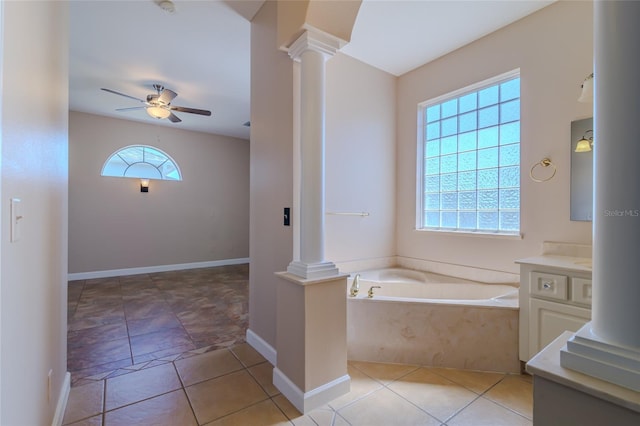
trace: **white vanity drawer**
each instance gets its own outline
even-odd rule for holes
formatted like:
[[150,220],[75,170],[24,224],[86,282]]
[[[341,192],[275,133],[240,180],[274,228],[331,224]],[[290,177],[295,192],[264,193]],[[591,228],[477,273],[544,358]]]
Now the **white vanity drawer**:
[[530,289],[530,294],[532,295],[559,300],[567,300],[568,296],[567,276],[545,273],[535,272],[531,272]]
[[591,306],[592,298],[592,282],[590,279],[578,278],[571,278],[571,301],[581,304],[587,305]]

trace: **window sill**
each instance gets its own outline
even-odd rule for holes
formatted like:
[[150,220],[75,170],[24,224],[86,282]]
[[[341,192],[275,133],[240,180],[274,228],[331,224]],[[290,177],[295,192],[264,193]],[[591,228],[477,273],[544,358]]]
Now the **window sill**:
[[465,237],[490,238],[494,239],[513,240],[522,240],[524,236],[522,233],[512,234],[506,234],[483,232],[476,232],[458,231],[446,230],[424,229],[415,229],[416,232],[425,233],[429,233],[448,236]]

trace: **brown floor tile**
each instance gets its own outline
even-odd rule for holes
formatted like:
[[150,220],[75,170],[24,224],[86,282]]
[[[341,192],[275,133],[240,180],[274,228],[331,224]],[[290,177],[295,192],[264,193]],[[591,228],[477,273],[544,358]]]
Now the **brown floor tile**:
[[164,315],[172,314],[171,306],[163,300],[154,300],[132,299],[124,301],[124,311],[126,315],[127,321],[131,320],[142,319]]
[[196,420],[183,390],[181,389],[168,393],[109,412],[105,413],[105,426],[140,425],[167,426],[197,426]]
[[163,359],[167,357],[172,356],[178,357],[182,354],[188,352],[197,348],[195,344],[189,342],[184,344],[159,350],[154,352],[149,353],[140,355],[134,355],[133,360],[135,363],[139,363],[152,361],[158,359]]
[[238,412],[222,418],[207,424],[213,426],[236,426],[259,425],[280,426],[291,425],[287,418],[277,406],[270,400],[266,400]]
[[182,386],[174,367],[171,363],[134,372],[106,380],[106,391],[105,406],[106,410],[110,410],[130,404],[178,389]]
[[184,385],[188,386],[227,374],[236,371],[240,370],[244,367],[233,355],[229,350],[225,349],[209,352],[191,357],[175,361],[175,365]]
[[63,423],[64,426],[102,426],[103,424],[103,415],[101,414],[87,419],[81,420],[77,422],[66,424]]
[[104,388],[104,382],[100,381],[87,384],[82,386],[71,388],[63,420],[64,425],[93,417],[103,412]]
[[263,362],[263,363],[255,365],[247,369],[254,378],[262,387],[267,394],[272,397],[279,394],[280,392],[273,384],[273,366],[268,362]]
[[70,371],[76,371],[114,362],[128,361],[131,366],[131,351],[128,338],[122,338],[113,340],[98,342],[91,345],[78,347],[68,353],[68,367]]
[[175,315],[171,313],[162,314],[148,318],[135,320],[133,319],[127,321],[128,331],[130,336],[136,336],[171,328],[181,327],[180,323]]
[[252,347],[247,343],[237,345],[230,349],[242,363],[246,367],[262,363],[266,361],[266,359]]
[[186,388],[187,395],[189,399],[200,424],[204,424],[248,407],[269,397],[246,371],[239,371],[230,374],[193,385]]
[[189,336],[182,327],[173,327],[175,328],[165,329],[150,333],[135,336],[131,336],[131,351],[134,357],[140,355],[156,352],[161,350],[188,344],[192,342]]
[[111,324],[77,330],[72,330],[68,332],[67,337],[68,348],[77,348],[84,346],[95,345],[105,341],[128,338],[127,329],[127,325],[125,321],[121,321]]

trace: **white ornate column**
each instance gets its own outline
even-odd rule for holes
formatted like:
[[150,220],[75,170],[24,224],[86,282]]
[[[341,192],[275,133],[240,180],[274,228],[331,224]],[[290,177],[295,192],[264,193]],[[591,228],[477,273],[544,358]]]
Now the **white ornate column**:
[[322,278],[338,275],[339,271],[335,264],[324,259],[325,195],[324,183],[325,155],[325,61],[336,53],[341,44],[339,40],[322,34],[306,31],[289,47],[289,56],[300,63],[300,164],[301,171],[299,219],[300,223],[299,246],[301,259],[292,261],[287,269],[288,272],[306,279]]
[[288,49],[290,57],[300,63],[299,122],[300,137],[299,192],[300,219],[299,246],[299,258],[292,261],[285,272],[275,273],[282,279],[278,282],[276,333],[277,360],[273,373],[273,384],[299,411],[306,413],[350,391],[350,378],[347,370],[346,305],[347,274],[341,274],[333,263],[324,260],[324,154],[325,132],[325,61],[334,54],[340,46],[341,40],[327,35],[306,31]]
[[595,31],[595,87],[594,187],[593,294],[592,320],[567,342],[567,349],[561,352],[561,366],[635,390],[640,392],[640,263],[638,259],[640,252],[640,155],[640,136],[638,121],[640,114],[640,59],[637,42],[640,37],[640,2],[596,1],[594,5]]

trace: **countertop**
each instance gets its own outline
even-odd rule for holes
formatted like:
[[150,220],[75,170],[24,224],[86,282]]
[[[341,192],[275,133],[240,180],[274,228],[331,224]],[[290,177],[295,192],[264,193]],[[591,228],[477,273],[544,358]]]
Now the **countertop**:
[[592,260],[591,258],[554,255],[541,255],[517,260],[515,262],[519,264],[535,265],[582,272],[592,272]]

